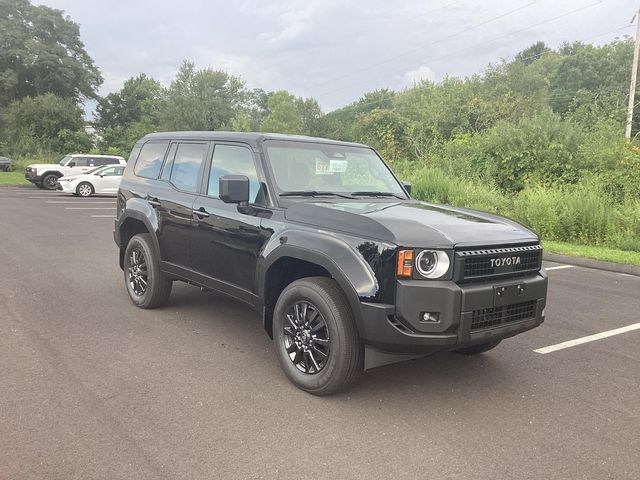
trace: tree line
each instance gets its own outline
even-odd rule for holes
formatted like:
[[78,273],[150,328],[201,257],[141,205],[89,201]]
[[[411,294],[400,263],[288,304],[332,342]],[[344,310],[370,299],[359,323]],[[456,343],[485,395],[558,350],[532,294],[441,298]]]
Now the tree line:
[[[439,82],[423,81],[399,92],[387,88],[367,93],[353,103],[325,114],[315,99],[298,97],[286,91],[268,91],[248,88],[242,79],[221,70],[199,67],[186,60],[168,86],[142,73],[127,80],[120,90],[101,97],[97,93],[102,81],[101,73],[81,43],[78,25],[60,11],[21,0],[0,0],[0,152],[19,157],[90,150],[127,155],[135,141],[148,132],[172,130],[224,130],[292,133],[361,142],[374,146],[400,173],[420,184],[423,197],[497,210],[506,202],[513,207],[515,198],[548,198],[548,190],[584,189],[611,206],[614,216],[639,219],[624,227],[629,245],[640,251],[640,150],[636,139],[629,143],[623,138],[633,46],[631,38],[622,38],[600,46],[580,42],[566,43],[554,49],[538,41],[512,58],[488,65],[482,73],[464,78],[448,77]],[[424,177],[454,179],[452,184],[467,185],[464,193],[455,198]],[[98,103],[91,123],[97,133],[93,137],[84,129],[82,103],[91,98]],[[527,222],[536,225],[535,214],[527,210]],[[604,242],[612,235],[605,232],[597,238]],[[637,117],[632,132],[640,131]]]

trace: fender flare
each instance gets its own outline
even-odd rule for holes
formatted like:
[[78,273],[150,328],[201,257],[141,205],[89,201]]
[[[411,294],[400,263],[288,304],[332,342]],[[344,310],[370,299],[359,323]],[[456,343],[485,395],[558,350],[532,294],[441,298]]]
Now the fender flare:
[[127,205],[124,213],[118,218],[115,230],[116,242],[119,246],[122,268],[122,255],[127,246],[122,244],[121,237],[121,232],[123,224],[129,219],[133,219],[142,222],[151,235],[154,246],[157,252],[161,252],[158,240],[159,225],[157,215],[151,206],[146,202],[136,198],[132,198],[127,201]]
[[355,248],[334,234],[320,234],[316,232],[296,230],[283,231],[270,241],[263,251],[262,261],[259,263],[256,276],[258,297],[264,300],[265,296],[267,272],[279,259],[287,257],[302,260],[319,265],[327,271],[342,289],[354,315],[359,330],[361,330],[361,300],[374,297],[378,293],[379,285],[375,274],[370,266]]

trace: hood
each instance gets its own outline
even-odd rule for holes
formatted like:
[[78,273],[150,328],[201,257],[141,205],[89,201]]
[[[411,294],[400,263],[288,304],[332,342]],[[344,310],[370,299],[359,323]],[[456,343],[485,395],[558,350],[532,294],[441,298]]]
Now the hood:
[[60,167],[60,165],[56,163],[52,163],[46,164],[33,164],[27,165],[26,169],[27,168],[30,168],[38,170],[45,169],[58,168]]
[[533,232],[511,220],[490,214],[464,209],[426,203],[413,200],[400,202],[395,201],[348,201],[339,203],[323,202],[297,202],[289,207],[285,213],[286,219],[290,221],[343,232],[351,235],[391,242],[401,246],[416,247],[450,248],[455,246],[494,245],[537,241],[538,237]]

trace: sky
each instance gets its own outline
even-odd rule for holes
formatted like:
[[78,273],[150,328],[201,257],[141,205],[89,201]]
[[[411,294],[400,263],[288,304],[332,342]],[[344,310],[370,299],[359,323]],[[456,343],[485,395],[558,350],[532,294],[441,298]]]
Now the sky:
[[249,88],[261,88],[268,91],[284,89],[298,96],[315,98],[326,112],[353,102],[367,92],[380,88],[403,89],[422,79],[439,80],[447,76],[463,77],[481,72],[490,63],[510,58],[539,39],[554,48],[565,41],[581,40],[601,44],[635,32],[630,22],[639,2],[630,0],[395,0],[232,0],[153,0],[33,0],[38,3],[62,10],[80,25],[82,41],[104,76],[101,95],[119,90],[126,79],[143,72],[168,86],[184,59],[193,60],[199,68],[222,69],[243,79]]

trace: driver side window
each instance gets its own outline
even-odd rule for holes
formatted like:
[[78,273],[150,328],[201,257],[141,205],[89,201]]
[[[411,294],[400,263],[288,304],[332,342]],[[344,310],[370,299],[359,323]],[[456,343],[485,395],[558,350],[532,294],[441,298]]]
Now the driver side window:
[[219,178],[226,175],[242,175],[249,178],[249,201],[252,203],[259,203],[260,193],[260,185],[253,156],[251,150],[245,146],[235,145],[219,144],[215,146],[209,177],[207,191],[207,195],[215,197],[219,196]]

